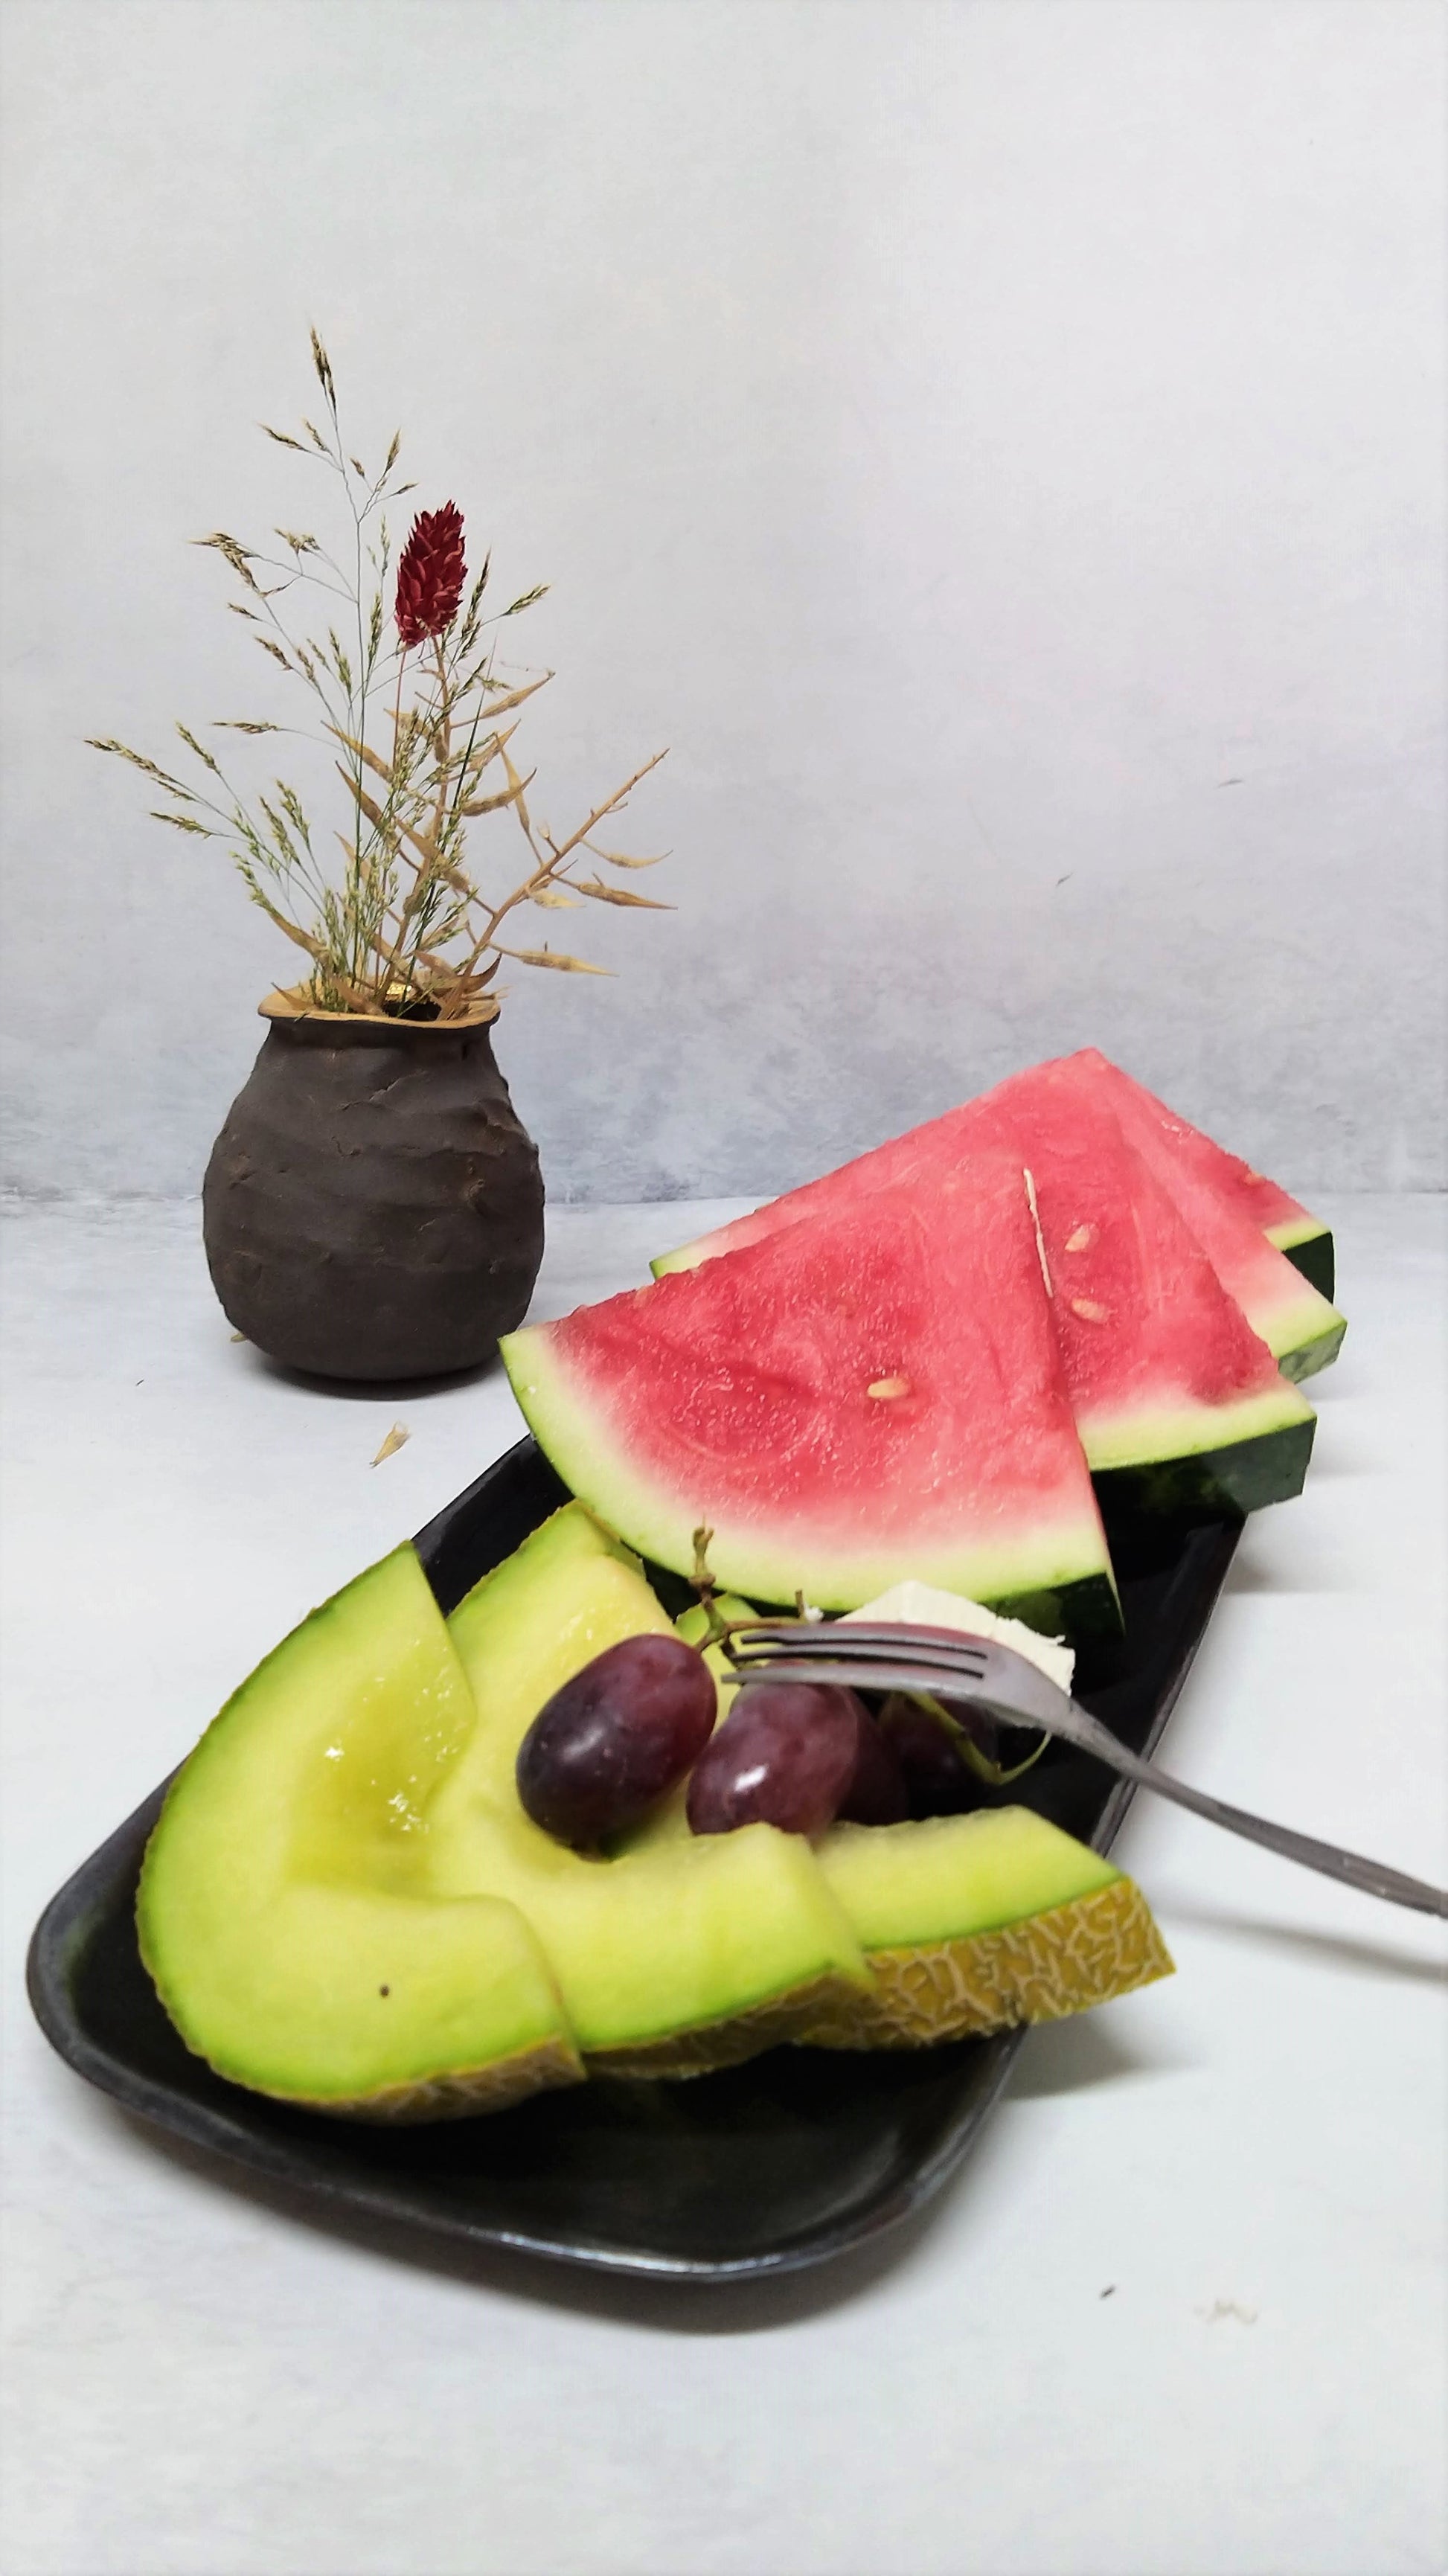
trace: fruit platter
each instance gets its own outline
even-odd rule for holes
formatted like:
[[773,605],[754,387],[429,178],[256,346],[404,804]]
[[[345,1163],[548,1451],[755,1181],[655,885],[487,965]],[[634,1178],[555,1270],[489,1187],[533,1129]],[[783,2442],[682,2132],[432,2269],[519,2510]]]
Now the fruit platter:
[[338,2211],[609,2269],[706,2280],[803,2267],[862,2243],[924,2205],[961,2159],[1030,2024],[1086,2009],[1172,1972],[1146,1897],[1108,1858],[1132,1790],[1088,1753],[917,1694],[866,1695],[805,1681],[738,1690],[733,1644],[763,1612],[805,1623],[872,1619],[1002,1641],[1144,1755],[1165,1727],[1250,1512],[1301,1491],[1315,1423],[1300,1385],[1337,1353],[1331,1236],[1297,1203],[1091,1051],[1037,1068],[655,1263],[653,1283],[508,1336],[501,1353],[530,1434],[426,1527],[313,1613],[242,1684],[185,1763],[52,1900],[31,1944],[30,1995],[44,2030],[72,2067],[147,2118]]

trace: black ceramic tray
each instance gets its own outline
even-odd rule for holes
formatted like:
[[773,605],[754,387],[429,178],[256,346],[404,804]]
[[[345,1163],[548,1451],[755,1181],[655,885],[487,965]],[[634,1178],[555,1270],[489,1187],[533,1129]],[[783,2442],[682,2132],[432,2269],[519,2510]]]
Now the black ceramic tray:
[[[540,2096],[496,2116],[397,2131],[330,2121],[227,2084],[188,2052],[163,2012],[138,1955],[133,1911],[141,1857],[164,1795],[164,1783],[67,1882],[43,1914],[30,1947],[29,1992],[42,2029],[69,2066],[149,2121],[304,2194],[321,2214],[371,2216],[479,2246],[510,2248],[604,2271],[713,2282],[802,2269],[867,2242],[924,2206],[959,2164],[1004,2081],[1024,2035],[1016,2032],[896,2056],[780,2048],[728,2072],[681,2083],[610,2079]],[[1222,1586],[1241,1522],[1111,1531],[1126,1617],[1126,1644],[1116,1678],[1080,1695],[1128,1746],[1147,1752],[1161,1734]],[[534,1442],[525,1439],[428,1525],[416,1545],[446,1611],[564,1497]],[[1001,1801],[1029,1804],[1103,1851],[1110,1846],[1133,1792],[1090,1758],[1058,1743]]]

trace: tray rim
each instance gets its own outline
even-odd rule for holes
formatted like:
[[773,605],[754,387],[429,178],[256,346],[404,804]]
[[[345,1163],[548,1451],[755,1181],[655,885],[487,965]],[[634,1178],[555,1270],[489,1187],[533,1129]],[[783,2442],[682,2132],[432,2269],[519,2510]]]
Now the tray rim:
[[[901,2226],[936,2197],[961,2162],[997,2099],[1027,2035],[1026,2026],[994,2034],[981,2041],[955,2116],[903,2185],[881,2201],[773,2248],[738,2256],[696,2257],[603,2245],[406,2207],[387,2188],[338,2171],[297,2174],[298,2146],[264,2135],[138,2069],[90,2037],[71,2004],[66,1969],[139,1840],[143,1848],[175,1771],[171,1772],[81,1863],[45,1905],[31,1936],[26,1959],[26,1993],[43,2035],[70,2069],[134,2115],[232,2165],[280,2184],[330,2214],[357,2212],[422,2237],[538,2258],[597,2274],[699,2284],[777,2277],[808,2270],[866,2247]],[[1150,1756],[1161,1739],[1210,1623],[1245,1523],[1225,1517],[1198,1525],[1218,1542],[1206,1608],[1155,1709],[1142,1749]],[[530,1435],[516,1443],[429,1521],[413,1540],[425,1565],[494,1480],[537,1450]],[[1116,1839],[1137,1790],[1131,1780],[1117,1780],[1089,1842],[1104,1854]],[[254,2099],[242,2086],[234,2089],[243,2103]]]

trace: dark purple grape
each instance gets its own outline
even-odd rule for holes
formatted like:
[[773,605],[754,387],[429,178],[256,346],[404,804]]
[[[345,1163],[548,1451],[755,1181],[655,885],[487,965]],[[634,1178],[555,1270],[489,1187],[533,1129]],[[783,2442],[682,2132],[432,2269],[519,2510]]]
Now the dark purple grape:
[[683,1778],[711,1736],[717,1708],[714,1680],[700,1653],[675,1636],[652,1634],[626,1639],[601,1653],[559,1689],[534,1719],[517,1753],[516,1778],[520,1803],[532,1820],[559,1841],[587,1850],[641,1822],[664,1795]]
[[892,1824],[909,1818],[910,1808],[906,1779],[896,1754],[871,1715],[861,1705],[859,1747],[855,1771],[837,1813],[839,1820],[874,1826]]
[[768,1822],[785,1831],[815,1836],[832,1823],[851,1787],[860,1759],[861,1733],[868,1720],[856,1693],[840,1686],[763,1682],[740,1689],[734,1709],[714,1734],[694,1767],[687,1795],[687,1819],[695,1835],[723,1833],[756,1822]]
[[903,1696],[888,1698],[881,1711],[878,1726],[903,1775],[912,1819],[966,1812],[981,1802],[983,1786],[965,1759],[953,1734],[942,1720],[913,1700]]

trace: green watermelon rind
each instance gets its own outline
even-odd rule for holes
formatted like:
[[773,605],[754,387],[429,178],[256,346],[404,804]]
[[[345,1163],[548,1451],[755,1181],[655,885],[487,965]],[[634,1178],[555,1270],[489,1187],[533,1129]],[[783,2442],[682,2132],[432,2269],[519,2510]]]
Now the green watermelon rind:
[[1117,1516],[1190,1518],[1245,1514],[1298,1495],[1306,1479],[1317,1419],[1310,1414],[1267,1438],[1260,1436],[1177,1457],[1094,1471],[1093,1480],[1104,1516],[1113,1523]]
[[1275,1307],[1269,1315],[1257,1311],[1249,1317],[1254,1329],[1266,1343],[1283,1377],[1296,1384],[1331,1364],[1336,1357],[1346,1330],[1346,1319],[1305,1280],[1308,1294]]
[[[1120,1633],[1119,1605],[1096,1514],[1032,1529],[1014,1546],[983,1547],[913,1540],[847,1549],[829,1539],[812,1548],[795,1527],[774,1537],[762,1517],[752,1522],[710,1508],[709,1564],[716,1582],[759,1603],[790,1602],[801,1589],[810,1603],[825,1610],[853,1609],[904,1579],[919,1579],[1019,1618],[1044,1633],[1089,1636]],[[694,1532],[705,1515],[704,1505],[685,1506],[631,1461],[622,1442],[550,1348],[546,1327],[532,1327],[504,1338],[498,1346],[516,1398],[539,1445],[570,1490],[607,1526],[652,1562],[687,1576],[694,1566]]]
[[658,1279],[670,1274],[695,1269],[711,1256],[708,1249],[712,1237],[705,1235],[651,1259],[650,1268],[653,1276]]
[[1109,1471],[1148,1466],[1180,1459],[1185,1461],[1234,1449],[1264,1451],[1261,1481],[1272,1481],[1269,1455],[1286,1439],[1296,1451],[1305,1429],[1309,1447],[1316,1417],[1294,1384],[1281,1380],[1276,1388],[1230,1401],[1183,1406],[1146,1406],[1078,1416],[1077,1429],[1093,1476]]
[[1267,1229],[1267,1238],[1330,1304],[1336,1293],[1334,1233],[1317,1219],[1304,1215],[1301,1219],[1288,1220]]

